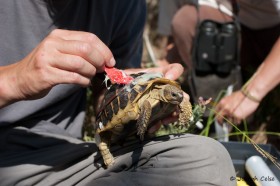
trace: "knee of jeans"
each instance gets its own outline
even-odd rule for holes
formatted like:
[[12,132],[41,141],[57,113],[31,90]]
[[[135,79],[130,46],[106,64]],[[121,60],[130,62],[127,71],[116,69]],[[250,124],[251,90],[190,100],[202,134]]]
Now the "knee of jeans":
[[224,146],[218,141],[211,138],[199,136],[200,138],[200,146],[201,144],[200,152],[205,154],[204,158],[206,158],[204,160],[208,168],[206,168],[207,170],[212,172],[212,176],[210,179],[211,182],[216,183],[223,183],[226,185],[236,185],[235,182],[230,180],[230,177],[235,176],[235,171],[232,160],[228,152]]
[[214,178],[218,180],[228,181],[230,176],[234,176],[235,174],[233,163],[229,154],[225,147],[219,142],[218,141],[211,138],[201,136],[197,136],[195,137],[197,138],[192,141],[198,141],[194,144],[197,148],[195,149],[196,153],[200,153],[196,156],[194,156],[195,160],[197,160],[198,164],[202,166],[205,170],[210,171],[211,171]]
[[201,156],[210,160],[213,161],[212,163],[223,161],[223,160],[232,162],[229,154],[225,147],[219,142],[218,141],[208,137],[200,136],[195,136],[194,134],[192,141],[193,148],[195,149],[196,154],[201,154]]
[[202,137],[203,144],[200,144],[204,146],[204,152],[208,155],[210,160],[211,160],[213,164],[221,165],[222,166],[227,165],[232,166],[232,161],[230,156],[228,152],[224,146],[219,142],[218,141],[211,138]]

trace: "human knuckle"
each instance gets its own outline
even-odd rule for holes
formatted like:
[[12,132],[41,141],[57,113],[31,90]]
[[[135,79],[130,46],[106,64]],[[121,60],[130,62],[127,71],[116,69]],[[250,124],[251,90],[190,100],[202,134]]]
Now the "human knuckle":
[[40,78],[42,82],[48,82],[49,80],[49,78],[50,74],[43,68],[37,70],[38,75]]
[[111,52],[109,51],[105,53],[104,60],[109,61],[113,56]]
[[44,53],[45,52],[38,52],[34,58],[35,59],[34,63],[34,67],[37,69],[44,69],[48,62],[48,60]]
[[48,50],[52,48],[53,48],[53,47],[57,41],[56,40],[56,39],[52,37],[49,37],[45,39],[41,42],[40,47],[41,50]]
[[89,71],[89,74],[92,78],[96,73],[96,68],[93,66],[92,66]]
[[94,66],[97,68],[99,68],[103,66],[105,62],[104,58],[102,56],[98,55],[96,55],[94,61]]
[[82,59],[76,58],[74,58],[70,60],[70,63],[73,69],[80,69],[84,67],[84,61]]
[[60,35],[61,31],[61,29],[55,29],[51,31],[49,35],[52,36],[56,36]]
[[80,75],[78,73],[74,72],[70,72],[69,76],[67,76],[70,82],[73,83],[79,83],[81,79]]
[[86,33],[86,37],[85,35],[87,41],[95,43],[93,42],[95,42],[99,39],[98,38],[95,34],[91,33]]
[[80,53],[81,52],[83,54],[89,54],[91,50],[91,45],[88,43],[84,43],[86,42],[82,43],[81,43],[77,46]]

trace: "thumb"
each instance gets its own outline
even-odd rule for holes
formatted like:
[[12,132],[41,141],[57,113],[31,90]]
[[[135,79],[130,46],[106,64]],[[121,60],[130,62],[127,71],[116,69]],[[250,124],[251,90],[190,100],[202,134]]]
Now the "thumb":
[[169,65],[164,67],[163,72],[164,70],[164,77],[171,80],[175,80],[178,79],[183,72],[184,69],[182,65],[177,63],[173,63],[175,64],[169,64]]

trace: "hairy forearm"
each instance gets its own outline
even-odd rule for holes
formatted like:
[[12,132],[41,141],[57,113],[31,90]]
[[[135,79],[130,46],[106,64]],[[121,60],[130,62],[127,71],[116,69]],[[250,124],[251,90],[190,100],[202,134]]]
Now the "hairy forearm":
[[280,83],[280,57],[279,53],[280,49],[280,38],[278,38],[278,39],[271,51],[263,63],[258,69],[255,74],[251,79],[247,86],[247,90],[253,95],[260,100],[270,91]]

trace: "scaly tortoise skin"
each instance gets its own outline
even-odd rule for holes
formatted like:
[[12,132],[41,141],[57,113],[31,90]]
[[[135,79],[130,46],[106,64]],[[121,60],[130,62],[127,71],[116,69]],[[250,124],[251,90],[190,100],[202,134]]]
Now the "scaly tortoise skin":
[[106,166],[111,166],[114,162],[114,158],[109,149],[110,143],[117,143],[123,140],[128,136],[137,133],[142,141],[146,131],[154,122],[166,117],[179,108],[179,115],[178,126],[188,127],[190,119],[192,115],[192,107],[189,100],[185,99],[180,86],[177,82],[163,78],[161,74],[157,73],[140,73],[138,74],[133,74],[134,79],[129,85],[123,85],[113,84],[106,93],[105,93],[101,111],[97,115],[95,126],[95,139],[105,163]]

